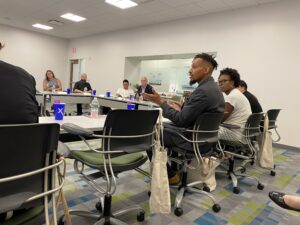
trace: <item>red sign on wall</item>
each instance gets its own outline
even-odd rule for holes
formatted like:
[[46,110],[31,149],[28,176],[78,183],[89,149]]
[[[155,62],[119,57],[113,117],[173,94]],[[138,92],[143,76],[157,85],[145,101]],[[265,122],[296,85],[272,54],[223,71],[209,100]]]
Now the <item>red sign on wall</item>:
[[75,54],[77,50],[77,49],[73,47],[69,50],[71,50],[71,53]]

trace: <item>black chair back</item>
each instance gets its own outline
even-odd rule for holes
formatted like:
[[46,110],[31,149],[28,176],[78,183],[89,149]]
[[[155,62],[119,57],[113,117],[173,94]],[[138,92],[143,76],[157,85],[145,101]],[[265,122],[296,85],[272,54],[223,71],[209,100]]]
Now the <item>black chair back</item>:
[[224,115],[223,113],[206,113],[199,115],[199,116],[196,121],[194,127],[194,129],[202,132],[197,132],[198,136],[197,137],[198,140],[202,140],[207,142],[208,143],[214,143],[218,141],[218,132],[221,121]]
[[272,129],[277,127],[276,123],[277,119],[278,116],[281,110],[282,109],[271,109],[269,110],[268,110],[266,114],[267,114],[269,121],[269,129]]
[[252,113],[248,118],[246,122],[244,132],[246,137],[254,137],[258,135],[259,135],[260,131],[260,123],[262,119],[264,114],[262,113]]
[[[149,148],[152,144],[154,135],[151,134],[154,130],[158,118],[159,112],[158,110],[111,110],[107,115],[104,127],[103,134],[109,136],[128,136],[128,138],[104,138],[103,141],[104,150],[121,150],[129,153],[141,151],[146,151],[144,150]],[[148,135],[145,137],[133,137],[137,135]]]
[[[48,165],[55,163],[55,156],[57,148],[59,135],[59,124],[27,124],[25,125],[0,125],[0,146],[1,152],[0,163],[1,167],[0,174],[0,178],[3,178],[17,175],[36,170]],[[32,193],[40,193],[44,192],[44,172],[36,175],[9,182],[0,183],[0,198],[6,196],[14,194],[27,192]],[[36,201],[43,203],[43,198],[26,204],[26,207],[36,204]],[[49,179],[49,188],[52,187],[52,179]],[[49,178],[51,178],[51,172],[49,172]],[[47,161],[47,156],[49,156]]]

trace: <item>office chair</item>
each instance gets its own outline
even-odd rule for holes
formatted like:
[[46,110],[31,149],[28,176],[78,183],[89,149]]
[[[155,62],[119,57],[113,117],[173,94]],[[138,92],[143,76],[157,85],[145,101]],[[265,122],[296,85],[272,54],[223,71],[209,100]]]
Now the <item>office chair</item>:
[[281,138],[277,130],[277,126],[276,124],[277,118],[281,110],[282,109],[271,109],[267,111],[266,114],[268,116],[269,122],[269,130],[273,130],[274,128],[274,132],[275,131],[277,135],[277,139],[273,140],[273,142],[278,142],[282,139]]
[[[169,149],[172,153],[169,159],[173,162],[177,163],[181,168],[182,174],[181,183],[178,187],[178,192],[176,196],[175,203],[175,207],[174,214],[179,217],[184,213],[181,207],[181,204],[184,197],[185,193],[189,192],[193,193],[202,194],[210,198],[213,202],[212,208],[214,212],[219,212],[221,209],[220,205],[216,204],[215,198],[209,193],[210,191],[208,187],[204,185],[205,189],[201,190],[195,187],[196,186],[203,183],[202,181],[198,181],[190,183],[187,183],[188,172],[188,168],[201,170],[201,163],[203,163],[203,157],[208,157],[215,156],[215,147],[218,142],[218,132],[220,123],[223,117],[223,113],[206,113],[204,114],[200,114],[195,123],[192,129],[188,129],[180,128],[170,125],[165,124],[165,132],[171,132],[179,136],[177,138],[181,138],[191,143],[193,147],[193,151],[188,151],[184,149],[177,147],[173,147]],[[193,159],[197,159],[197,166],[193,167],[189,165]],[[207,152],[205,154],[201,154],[201,150],[205,150]],[[172,157],[175,153],[179,157]]]
[[[257,151],[255,142],[260,133],[260,122],[263,117],[263,113],[252,113],[248,118],[245,124],[243,135],[244,140],[237,139],[233,139],[229,141],[220,139],[220,143],[224,146],[224,153],[230,155],[229,159],[228,157],[229,165],[227,171],[216,171],[219,173],[223,173],[227,174],[232,181],[233,185],[233,192],[237,195],[240,191],[238,186],[238,182],[237,177],[241,177],[248,178],[256,180],[258,184],[257,187],[260,190],[264,190],[264,185],[256,177],[252,176],[246,174],[246,166],[249,162],[252,166],[254,163]],[[222,126],[230,130],[237,129],[242,129],[238,126],[223,123]],[[235,157],[243,160],[240,166],[235,168]],[[242,173],[237,173],[239,171]]]
[[[71,150],[71,158],[75,158],[74,165],[75,171],[80,174],[83,179],[94,189],[104,196],[104,199],[96,204],[97,213],[87,212],[76,210],[70,210],[70,215],[77,215],[97,219],[95,225],[104,224],[127,224],[115,218],[132,211],[138,211],[137,220],[144,221],[144,210],[139,206],[130,206],[125,209],[113,213],[111,209],[112,197],[116,190],[116,174],[126,171],[136,169],[147,161],[148,157],[141,152],[151,150],[154,145],[155,127],[158,116],[158,110],[111,110],[108,114],[105,122],[102,135],[97,135],[90,131],[72,124],[64,124],[63,129],[68,132],[79,136],[86,143],[90,150],[88,151]],[[106,181],[106,185],[102,186],[84,173],[84,167],[85,165],[98,170],[102,174]],[[93,149],[84,138],[91,137],[99,138],[102,144],[102,149]],[[64,218],[62,217],[58,224],[64,224]],[[83,165],[79,169],[79,164]]]
[[[46,225],[49,225],[48,201],[52,200],[52,209],[54,224],[56,224],[56,208],[55,193],[59,191],[63,185],[63,178],[58,174],[60,185],[56,186],[55,183],[56,170],[65,160],[56,160],[56,153],[60,128],[58,124],[28,124],[24,125],[0,125],[0,147],[1,151],[0,164],[2,169],[0,171],[0,213],[14,211],[13,217],[1,223],[2,225],[41,224],[46,220]],[[44,212],[44,217],[41,222],[40,215]]]

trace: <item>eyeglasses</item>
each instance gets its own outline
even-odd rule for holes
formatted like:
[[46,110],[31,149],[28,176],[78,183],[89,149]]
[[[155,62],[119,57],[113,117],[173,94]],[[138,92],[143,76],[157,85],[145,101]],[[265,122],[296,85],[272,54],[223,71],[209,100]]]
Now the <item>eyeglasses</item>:
[[229,81],[232,81],[230,80],[219,80],[218,83],[220,85],[225,83]]

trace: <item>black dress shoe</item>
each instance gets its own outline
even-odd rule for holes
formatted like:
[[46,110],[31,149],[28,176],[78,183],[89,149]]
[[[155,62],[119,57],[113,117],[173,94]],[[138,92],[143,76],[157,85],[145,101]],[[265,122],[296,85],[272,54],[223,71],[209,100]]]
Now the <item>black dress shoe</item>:
[[284,198],[282,198],[286,195],[284,193],[272,191],[273,192],[269,192],[269,196],[271,200],[281,207],[285,209],[292,210],[300,212],[300,210],[298,209],[293,208],[289,206],[285,203]]

